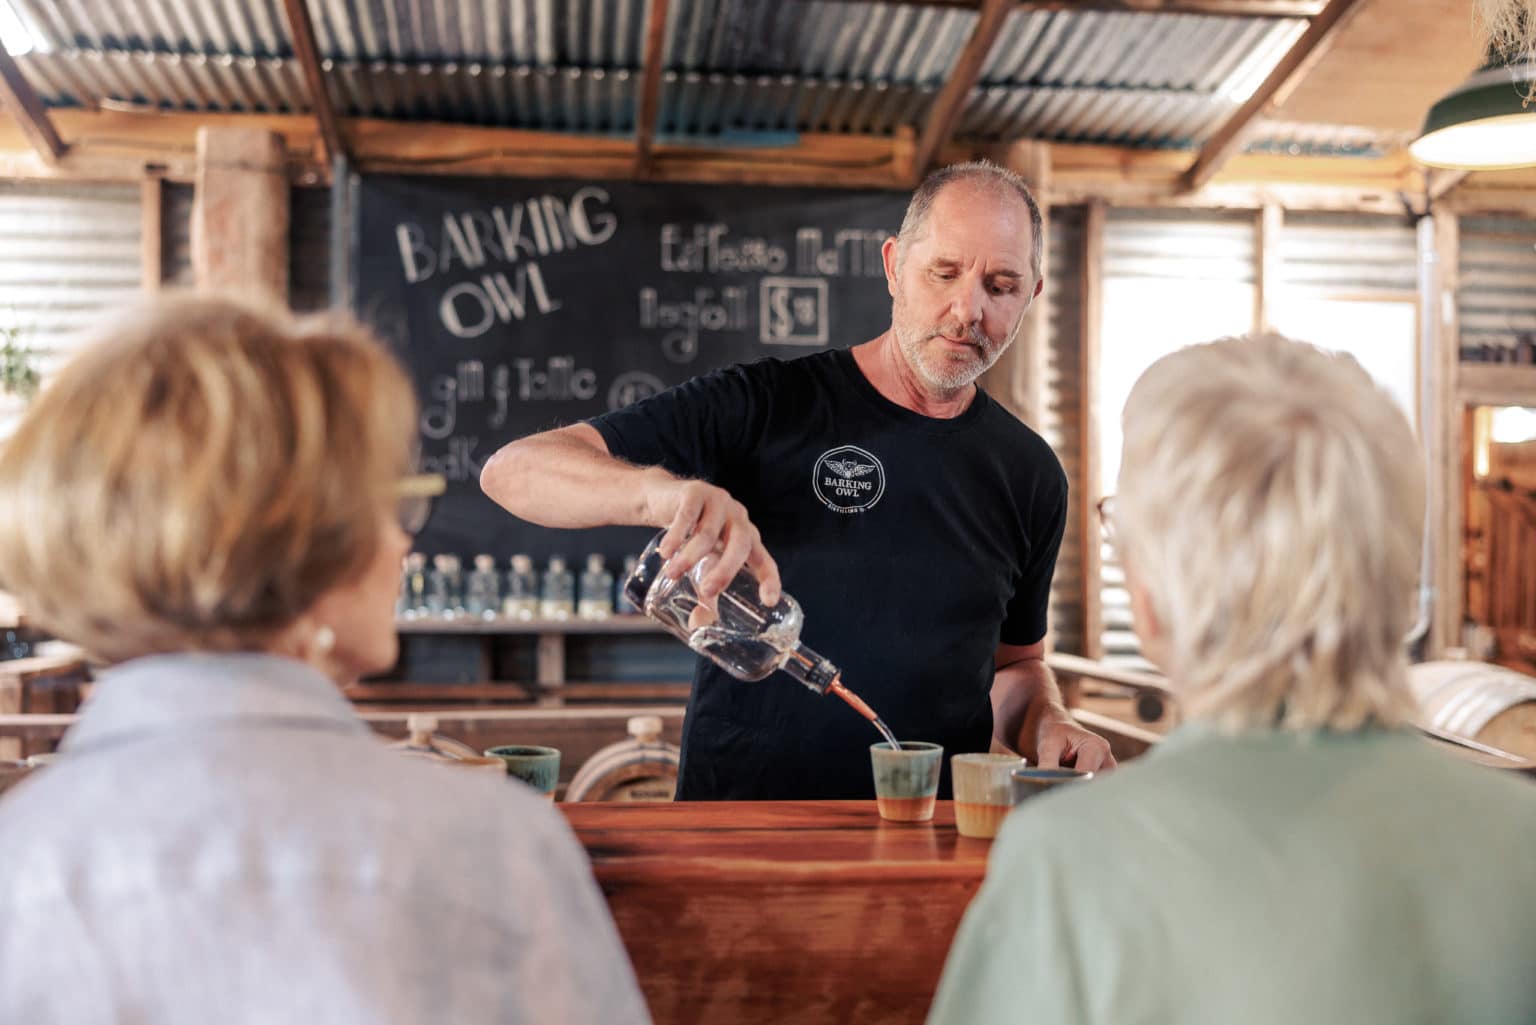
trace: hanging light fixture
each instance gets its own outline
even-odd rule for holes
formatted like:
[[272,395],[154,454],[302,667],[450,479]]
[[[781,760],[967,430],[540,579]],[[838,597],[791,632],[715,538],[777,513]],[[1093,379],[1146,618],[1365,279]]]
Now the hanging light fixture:
[[1428,111],[1421,134],[1409,147],[1414,159],[1429,166],[1470,170],[1486,170],[1536,165],[1536,102],[1530,98],[1536,93],[1536,61],[1526,59],[1511,64],[1494,55],[1482,68],[1435,103]]
[[1473,0],[1474,13],[1487,45],[1486,63],[1465,82],[1450,91],[1429,109],[1420,137],[1409,147],[1413,156],[1426,165],[1467,170],[1487,170],[1536,165],[1536,0]]

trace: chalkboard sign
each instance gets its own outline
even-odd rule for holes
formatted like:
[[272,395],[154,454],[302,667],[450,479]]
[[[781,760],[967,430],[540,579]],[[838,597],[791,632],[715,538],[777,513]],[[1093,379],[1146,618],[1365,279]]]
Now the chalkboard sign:
[[542,180],[364,177],[354,181],[353,279],[358,313],[392,344],[413,375],[421,402],[420,431],[424,469],[443,473],[450,483],[416,545],[424,552],[492,553],[504,568],[509,555],[526,551],[540,563],[556,552],[575,565],[589,552],[601,552],[613,563],[638,549],[650,532],[642,527],[556,532],[508,516],[479,491],[478,475],[486,460],[507,441],[614,409],[718,367],[771,355],[787,359],[827,346],[847,347],[875,336],[889,325],[890,303],[880,260],[880,244],[899,227],[908,196],[901,193]]

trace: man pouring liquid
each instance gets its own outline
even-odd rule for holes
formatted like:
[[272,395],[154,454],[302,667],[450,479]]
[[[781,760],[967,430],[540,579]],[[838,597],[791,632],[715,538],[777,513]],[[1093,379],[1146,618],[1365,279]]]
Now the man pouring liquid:
[[[721,557],[699,582],[703,597],[720,592],[744,564],[756,574],[769,603],[786,587],[805,609],[804,642],[839,665],[844,683],[873,705],[898,738],[939,742],[948,753],[986,751],[993,739],[1044,766],[1064,763],[1095,771],[1115,764],[1106,742],[1073,722],[1043,657],[1051,579],[1067,515],[1067,478],[1046,443],[975,384],[1013,341],[1041,285],[1042,220],[1035,200],[1017,175],[985,162],[936,171],[915,192],[898,234],[881,251],[893,304],[891,327],[873,340],[788,361],[769,359],[716,371],[615,412],[510,443],[491,457],[480,479],[486,493],[509,511],[536,524],[568,528],[623,524],[665,528],[666,573],[677,577],[719,547]],[[802,687],[740,682],[701,658],[685,719],[678,799],[870,799],[869,724],[834,711]]]

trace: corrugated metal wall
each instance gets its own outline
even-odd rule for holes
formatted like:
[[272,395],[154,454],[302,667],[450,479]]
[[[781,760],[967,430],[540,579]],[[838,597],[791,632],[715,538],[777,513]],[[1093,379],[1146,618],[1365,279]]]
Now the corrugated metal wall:
[[1524,362],[1536,360],[1536,220],[1463,218],[1461,224],[1459,312],[1461,356],[1462,360]]
[[1071,508],[1052,586],[1050,622],[1056,650],[1076,654],[1085,652],[1081,548],[1081,514],[1079,504],[1088,492],[1083,480],[1081,415],[1082,329],[1081,317],[1082,269],[1085,210],[1077,206],[1051,209],[1044,297],[1050,324],[1046,374],[1046,410],[1041,432],[1059,458],[1069,479]]
[[65,185],[0,182],[0,323],[20,327],[25,345],[45,352],[44,371],[55,365],[80,342],[81,332],[92,327],[103,309],[138,300],[142,281],[140,193],[138,186]]
[[1279,240],[1282,288],[1309,294],[1413,297],[1417,292],[1417,237],[1414,223],[1404,218],[1365,215],[1287,212]]
[[[1158,354],[1147,351],[1153,337],[1150,330],[1144,339],[1141,328],[1181,324],[1190,308],[1178,286],[1194,282],[1211,295],[1220,286],[1251,286],[1256,278],[1256,222],[1252,213],[1211,213],[1195,211],[1111,209],[1106,217],[1103,272],[1105,295],[1100,361],[1100,439],[1118,452],[1119,420],[1124,396],[1108,388],[1120,367],[1142,367]],[[1103,657],[1109,663],[1144,668],[1132,627],[1128,594],[1116,551],[1103,544],[1100,587]],[[1166,303],[1128,311],[1111,309],[1117,284],[1150,282],[1169,295]],[[1189,337],[1177,337],[1178,344],[1193,343],[1223,334],[1243,333],[1251,328],[1251,300],[1242,322],[1191,328]],[[1113,492],[1113,483],[1105,483],[1105,493]],[[1125,331],[1117,330],[1116,323],[1129,325]],[[1112,470],[1106,454],[1104,471]]]

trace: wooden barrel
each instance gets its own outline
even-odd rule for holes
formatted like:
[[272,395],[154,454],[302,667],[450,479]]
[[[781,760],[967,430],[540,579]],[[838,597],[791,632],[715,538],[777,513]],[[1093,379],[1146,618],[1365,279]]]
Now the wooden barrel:
[[1536,678],[1503,667],[1480,662],[1440,661],[1410,665],[1409,682],[1421,707],[1421,721],[1427,725],[1536,761]]
[[679,748],[661,740],[663,722],[658,716],[636,716],[629,719],[627,726],[631,739],[603,747],[584,763],[568,785],[564,798],[566,802],[622,801],[672,801],[678,776]]

